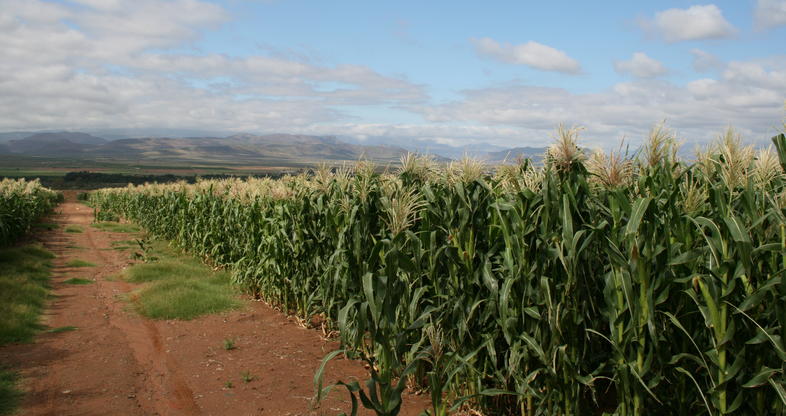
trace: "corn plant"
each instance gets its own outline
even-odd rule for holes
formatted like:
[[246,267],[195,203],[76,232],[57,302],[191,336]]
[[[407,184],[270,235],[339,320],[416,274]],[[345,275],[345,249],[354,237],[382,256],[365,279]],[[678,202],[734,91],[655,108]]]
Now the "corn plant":
[[3,179],[0,183],[0,246],[8,245],[29,231],[34,221],[53,209],[56,204],[62,200],[62,195],[43,187],[38,180],[30,181],[23,179],[16,180],[10,179]]
[[[678,159],[673,133],[661,125],[654,128],[640,154],[584,154],[577,129],[561,128],[541,167],[525,161],[491,170],[469,158],[442,167],[426,157],[407,156],[396,174],[380,173],[366,161],[351,169],[321,167],[308,174],[278,179],[212,180],[192,184],[151,185],[94,191],[89,198],[97,210],[134,220],[151,232],[233,271],[233,280],[254,296],[306,320],[318,314],[321,323],[340,332],[341,349],[327,356],[324,363],[341,354],[366,361],[370,379],[338,383],[350,393],[354,412],[362,405],[380,415],[397,415],[405,385],[431,390],[431,415],[443,415],[459,409],[490,414],[544,415],[743,414],[768,415],[786,412],[784,325],[786,321],[786,137],[773,137],[774,148],[757,152],[742,145],[733,129],[726,132],[691,165]],[[315,378],[319,398],[332,388],[323,388],[321,369]]]

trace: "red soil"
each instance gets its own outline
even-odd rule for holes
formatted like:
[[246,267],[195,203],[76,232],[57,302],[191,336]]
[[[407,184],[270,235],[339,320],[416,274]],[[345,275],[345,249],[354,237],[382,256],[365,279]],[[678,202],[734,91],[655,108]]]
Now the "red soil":
[[[45,313],[44,323],[52,328],[75,326],[77,330],[39,335],[34,343],[0,347],[0,362],[8,363],[22,375],[22,388],[26,393],[21,410],[24,415],[331,415],[350,410],[348,394],[337,388],[317,410],[312,408],[313,376],[323,357],[338,347],[337,343],[323,339],[319,331],[302,327],[294,320],[262,303],[249,301],[243,310],[186,321],[145,319],[134,313],[123,298],[137,287],[115,276],[131,263],[128,253],[112,249],[111,242],[129,239],[128,234],[109,233],[89,227],[93,217],[91,209],[75,202],[76,192],[67,192],[67,200],[49,220],[63,226],[71,224],[82,225],[84,233],[64,233],[62,228],[40,234],[37,238],[56,255],[52,284],[54,298]],[[329,365],[325,381],[366,379],[367,374],[360,363],[338,358]],[[417,415],[428,405],[427,397],[405,394],[402,415]],[[94,262],[97,267],[71,268],[64,265],[73,258]],[[73,277],[92,279],[96,282],[88,285],[69,285],[62,282]],[[223,339],[234,338],[236,348],[228,351],[223,348]],[[246,371],[254,377],[246,383],[242,376]]]

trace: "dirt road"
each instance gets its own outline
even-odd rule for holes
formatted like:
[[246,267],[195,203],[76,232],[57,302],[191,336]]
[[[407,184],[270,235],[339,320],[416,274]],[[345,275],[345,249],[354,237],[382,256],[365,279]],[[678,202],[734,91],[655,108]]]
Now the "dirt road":
[[[90,226],[93,216],[91,209],[75,201],[75,192],[68,192],[66,201],[49,220],[59,225],[58,229],[41,233],[38,237],[47,248],[56,254],[52,285],[52,299],[42,322],[50,328],[76,327],[77,329],[42,333],[33,344],[13,345],[0,348],[0,362],[8,363],[22,375],[22,387],[26,392],[21,415],[334,415],[349,410],[347,393],[338,390],[317,410],[312,409],[313,375],[322,357],[338,346],[333,342],[324,341],[318,331],[301,327],[292,319],[260,302],[249,302],[243,310],[186,321],[156,321],[143,318],[131,311],[125,297],[137,287],[117,277],[131,262],[127,252],[112,249],[112,241],[129,240],[129,235],[100,231]],[[364,379],[366,374],[359,363],[338,359],[329,367],[328,380],[357,378]],[[407,395],[404,415],[417,415],[427,403],[425,397]],[[77,268],[65,266],[74,259],[89,261],[96,266]],[[70,285],[62,282],[71,278],[91,279],[95,283],[84,285]],[[64,233],[65,225],[80,225],[84,233]],[[224,350],[223,339],[235,339],[236,349]]]

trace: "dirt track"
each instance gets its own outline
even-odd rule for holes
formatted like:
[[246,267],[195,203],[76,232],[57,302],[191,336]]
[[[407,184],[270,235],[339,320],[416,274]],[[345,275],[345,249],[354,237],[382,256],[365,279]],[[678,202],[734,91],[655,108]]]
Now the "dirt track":
[[[263,303],[251,302],[243,310],[186,321],[155,321],[142,318],[130,311],[123,297],[137,287],[115,277],[130,264],[128,253],[112,249],[111,242],[130,238],[127,234],[109,233],[91,228],[92,209],[75,202],[75,192],[67,192],[67,200],[49,220],[61,226],[56,230],[41,233],[37,238],[56,255],[52,286],[53,298],[43,320],[51,328],[74,326],[77,330],[41,334],[33,344],[11,345],[0,349],[0,362],[9,363],[22,374],[25,395],[21,415],[332,415],[349,410],[347,393],[338,391],[320,409],[312,410],[313,375],[321,359],[338,345],[322,339],[319,331],[306,329]],[[366,374],[359,363],[338,359],[329,368],[327,380],[364,378]],[[406,395],[404,415],[417,415],[427,403],[425,397]],[[73,258],[95,263],[96,267],[80,268],[64,267]],[[96,280],[90,285],[69,285],[62,282],[73,277]],[[228,352],[222,348],[223,339],[235,338],[237,348]],[[63,227],[70,224],[81,225],[84,233],[64,233]],[[246,383],[240,375],[249,372],[254,378]]]

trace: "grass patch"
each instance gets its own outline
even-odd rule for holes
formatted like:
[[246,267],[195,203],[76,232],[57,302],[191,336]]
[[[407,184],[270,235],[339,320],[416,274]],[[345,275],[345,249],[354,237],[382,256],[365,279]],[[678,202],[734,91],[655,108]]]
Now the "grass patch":
[[49,223],[36,223],[31,226],[35,229],[44,230],[50,231],[59,228],[59,224]]
[[82,285],[91,284],[95,282],[92,280],[80,278],[71,278],[64,281],[62,282],[64,283],[74,285]]
[[27,245],[25,246],[0,249],[0,345],[12,342],[30,342],[35,333],[42,328],[39,322],[39,316],[46,302],[48,293],[51,264],[50,260],[56,256],[39,245]]
[[125,250],[132,249],[138,247],[138,245],[136,241],[132,240],[122,240],[120,241],[115,241],[111,243],[112,248],[115,250]]
[[114,222],[110,221],[101,222],[93,223],[91,227],[104,231],[122,233],[135,233],[141,231],[140,227],[134,224]]
[[22,395],[21,391],[17,389],[16,384],[19,378],[18,373],[0,368],[0,415],[8,415],[12,414],[18,405]]
[[85,230],[80,226],[76,225],[69,225],[65,227],[64,231],[67,233],[81,233]]
[[68,332],[73,331],[78,329],[78,327],[72,326],[63,326],[61,327],[53,328],[48,330],[47,332],[50,333],[57,333]]
[[95,265],[96,264],[90,262],[78,259],[74,259],[66,263],[67,268],[68,267],[94,267]]
[[147,283],[144,287],[134,294],[131,298],[135,308],[139,313],[147,317],[157,319],[192,319],[202,315],[216,313],[236,308],[241,305],[236,297],[237,291],[230,283],[230,273],[223,271],[214,271],[194,257],[176,252],[158,240],[151,244],[151,253],[160,259],[156,262],[135,264],[124,272],[124,277],[127,281],[137,283]]

